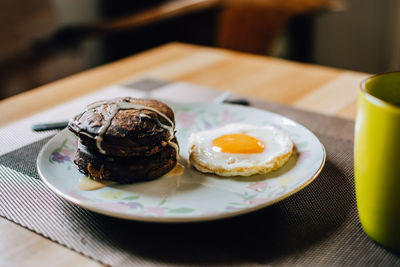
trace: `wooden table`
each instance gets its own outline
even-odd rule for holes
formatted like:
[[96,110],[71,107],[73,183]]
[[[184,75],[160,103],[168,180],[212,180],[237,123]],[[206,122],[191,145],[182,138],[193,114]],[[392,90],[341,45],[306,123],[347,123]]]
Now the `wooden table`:
[[[294,62],[212,48],[208,48],[178,43],[171,43],[110,64],[86,71],[7,99],[0,101],[0,127],[4,125],[106,86],[134,76],[139,77],[145,76],[175,81],[182,81],[204,86],[222,91],[227,90],[245,96],[282,103],[308,110],[353,119],[355,118],[358,87],[360,83],[368,74]],[[73,266],[77,265],[92,266],[99,266],[100,264],[31,232],[4,219],[0,219],[0,266],[20,266],[24,265],[59,266]]]

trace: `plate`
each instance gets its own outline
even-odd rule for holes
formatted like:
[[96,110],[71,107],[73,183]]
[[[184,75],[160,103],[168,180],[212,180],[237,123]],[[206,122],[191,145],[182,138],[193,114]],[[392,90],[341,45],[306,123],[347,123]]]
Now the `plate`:
[[[204,221],[224,218],[247,213],[266,207],[286,198],[303,188],[318,176],[325,162],[325,149],[316,136],[306,128],[295,121],[274,113],[254,108],[227,104],[194,104],[170,104],[175,113],[177,136],[180,147],[180,163],[186,167],[181,176],[164,176],[154,181],[125,185],[113,183],[99,189],[90,191],[80,190],[77,186],[84,177],[73,163],[74,152],[76,148],[77,138],[67,130],[63,130],[50,140],[42,149],[38,156],[37,163],[38,171],[41,178],[53,191],[63,198],[77,205],[92,211],[115,217],[133,220],[159,222],[183,222]],[[294,143],[296,149],[288,162],[280,169],[265,175],[256,175],[248,177],[237,177],[225,178],[198,172],[188,164],[188,138],[192,132],[219,127],[233,122],[239,122],[256,125],[264,125],[269,124],[286,132]]]

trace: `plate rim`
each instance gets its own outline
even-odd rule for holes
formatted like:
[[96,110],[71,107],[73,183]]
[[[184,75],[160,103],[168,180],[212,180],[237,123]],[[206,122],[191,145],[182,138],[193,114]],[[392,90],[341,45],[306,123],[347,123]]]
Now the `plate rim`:
[[[259,111],[266,112],[290,121],[301,126],[312,134],[312,135],[318,142],[322,149],[322,160],[320,165],[316,171],[302,184],[300,186],[273,200],[262,203],[239,210],[222,213],[198,216],[193,216],[189,217],[185,216],[168,217],[158,216],[149,216],[125,213],[116,211],[117,212],[111,212],[105,209],[102,209],[86,203],[65,193],[64,193],[50,183],[42,172],[40,162],[46,150],[58,136],[66,132],[69,134],[69,130],[66,128],[59,132],[49,140],[46,143],[41,149],[36,160],[36,166],[40,179],[57,195],[62,198],[73,204],[90,211],[120,219],[158,223],[184,223],[210,221],[223,219],[233,217],[250,213],[275,204],[295,194],[305,188],[317,178],[321,172],[326,162],[326,150],[324,146],[317,136],[309,129],[300,123],[280,114],[267,110],[261,109],[254,107],[246,107],[240,106],[241,108]],[[191,103],[167,103],[172,106],[205,105],[238,107],[237,105],[229,104],[201,103]]]

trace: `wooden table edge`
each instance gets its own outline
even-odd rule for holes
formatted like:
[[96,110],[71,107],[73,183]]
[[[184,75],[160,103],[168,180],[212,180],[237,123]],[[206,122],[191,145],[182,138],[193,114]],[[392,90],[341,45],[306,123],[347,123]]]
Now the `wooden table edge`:
[[[200,49],[212,53],[216,53],[256,59],[266,59],[287,64],[293,64],[301,66],[312,67],[340,72],[361,73],[353,71],[342,70],[335,68],[304,63],[294,62],[281,59],[249,54],[217,48],[207,47],[181,43],[172,42],[120,60],[102,65],[61,79],[0,101],[0,112],[2,115],[0,119],[0,127],[8,124],[28,116],[50,108],[83,95],[93,92],[105,86],[120,82],[135,75],[135,73],[122,73],[118,75],[118,69],[122,65],[129,65],[134,61],[162,51],[175,50],[175,49],[190,50],[196,51]],[[111,72],[115,75],[106,75]],[[41,102],[37,103],[38,99]]]

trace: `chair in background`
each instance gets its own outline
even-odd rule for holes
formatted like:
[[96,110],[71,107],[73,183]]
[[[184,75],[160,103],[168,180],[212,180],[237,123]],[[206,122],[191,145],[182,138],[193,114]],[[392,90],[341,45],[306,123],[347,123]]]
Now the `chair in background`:
[[[180,41],[198,44],[222,47],[251,53],[266,54],[270,53],[276,39],[284,30],[291,18],[303,14],[310,14],[324,10],[331,10],[342,6],[341,0],[179,0],[154,0],[140,4],[140,8],[136,9],[134,4],[120,15],[117,14],[88,23],[80,23],[72,25],[61,25],[50,0],[3,0],[0,4],[0,26],[1,30],[0,55],[0,99],[92,67],[86,60],[87,56],[82,44],[91,39],[99,40],[101,49],[96,56],[100,58],[96,64],[102,64],[171,41]],[[118,3],[109,1],[105,6],[106,10],[109,5]]]
[[277,39],[285,30],[290,20],[297,17],[315,14],[326,11],[341,10],[345,7],[344,2],[340,0],[287,0],[283,1],[279,0],[223,0],[224,9],[221,13],[220,23],[217,40],[218,46],[226,48],[245,52],[261,54],[270,54]]

